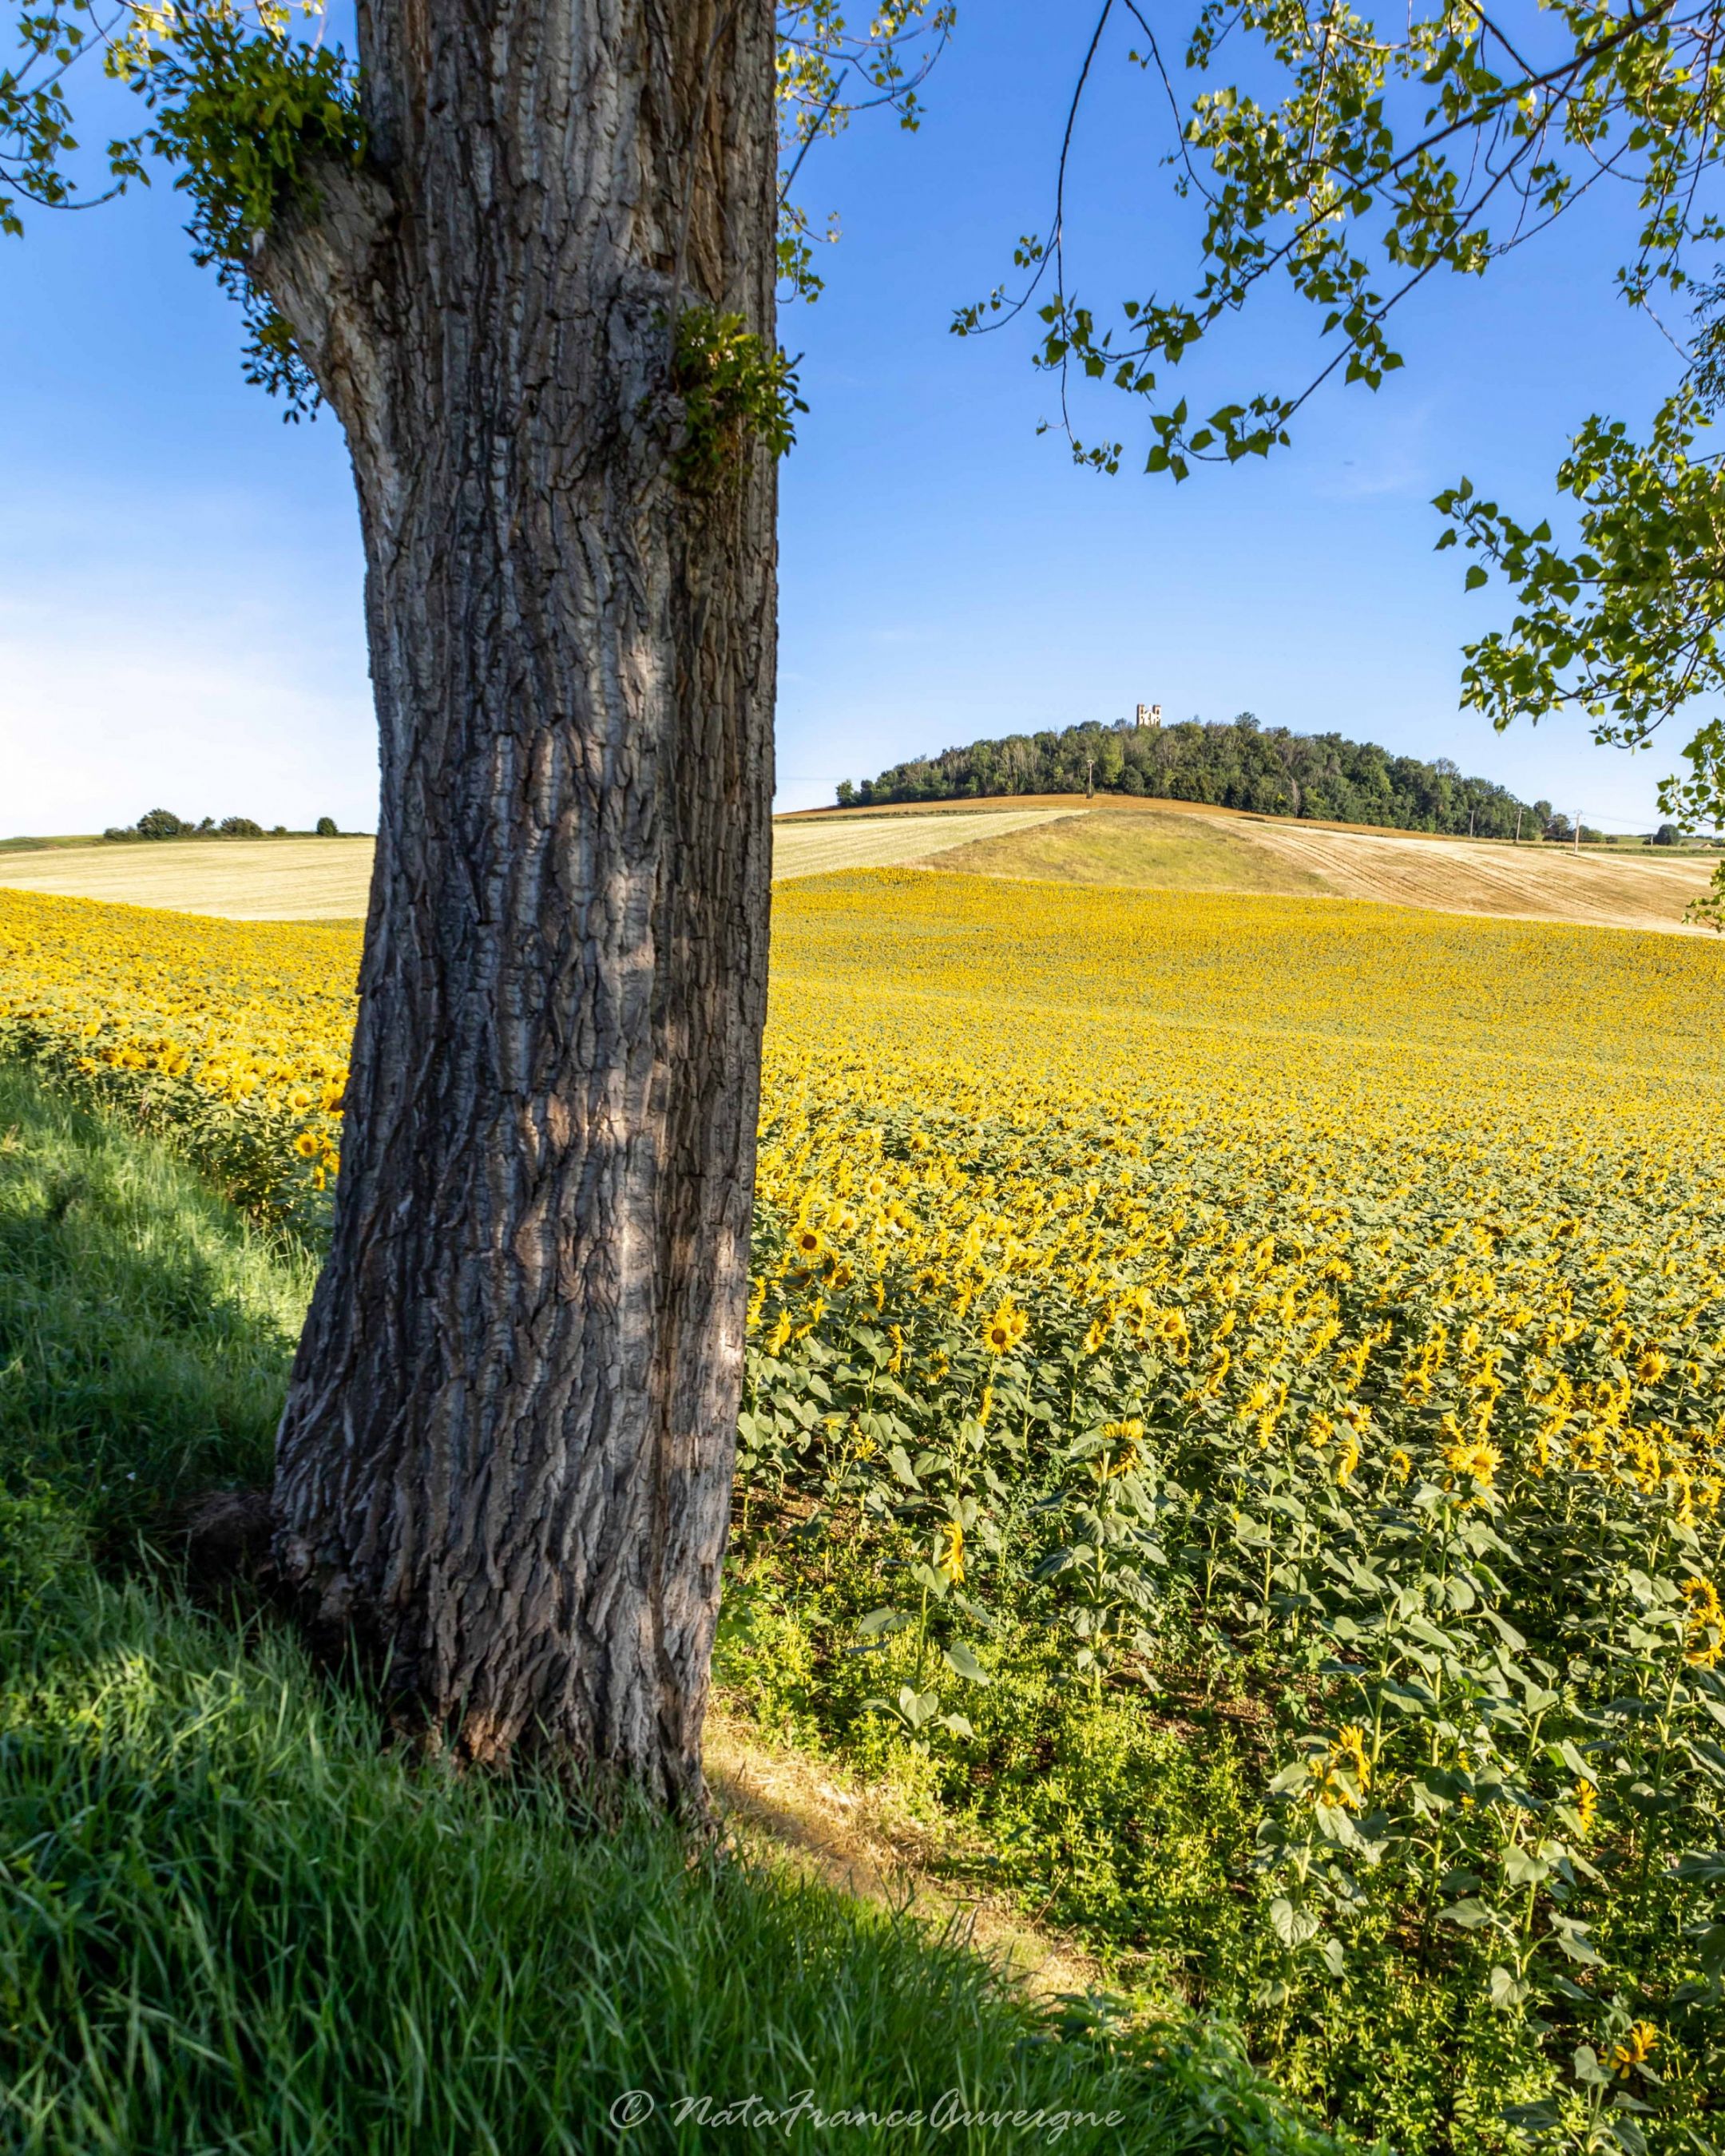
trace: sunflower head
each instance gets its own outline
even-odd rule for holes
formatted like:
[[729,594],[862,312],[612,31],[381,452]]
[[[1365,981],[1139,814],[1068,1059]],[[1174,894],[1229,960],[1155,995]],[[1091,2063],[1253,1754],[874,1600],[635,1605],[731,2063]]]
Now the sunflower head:
[[1491,1488],[1502,1457],[1498,1449],[1481,1438],[1461,1437],[1445,1449],[1445,1458],[1446,1466],[1456,1476],[1471,1477],[1480,1487]]
[[1682,1583],[1686,1607],[1685,1620],[1686,1660],[1692,1666],[1712,1669],[1725,1657],[1725,1611],[1714,1584],[1704,1577],[1692,1575]]
[[1318,1807],[1357,1813],[1362,1810],[1372,1779],[1371,1766],[1364,1750],[1363,1730],[1358,1726],[1348,1725],[1340,1731],[1324,1757],[1313,1768],[1310,1795]]
[[1016,1308],[1008,1301],[1003,1301],[984,1323],[983,1330],[983,1345],[988,1353],[998,1356],[1011,1353],[1022,1339],[1027,1328],[1027,1321],[1023,1312]]
[[1659,2034],[1654,2025],[1642,2020],[1633,2025],[1625,2038],[1614,2047],[1610,2060],[1610,2066],[1620,2076],[1627,2077],[1632,2070],[1644,2063],[1659,2041]]

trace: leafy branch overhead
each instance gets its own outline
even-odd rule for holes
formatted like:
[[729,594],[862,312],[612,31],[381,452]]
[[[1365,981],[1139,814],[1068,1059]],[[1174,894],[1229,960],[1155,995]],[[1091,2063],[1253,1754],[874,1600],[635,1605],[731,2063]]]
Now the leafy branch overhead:
[[110,139],[105,149],[102,184],[95,192],[80,187],[68,175],[65,161],[80,149],[65,84],[71,68],[88,53],[106,54],[132,18],[124,5],[105,19],[97,18],[95,0],[50,0],[45,7],[20,8],[17,20],[18,57],[15,66],[0,69],[0,234],[20,235],[23,229],[20,203],[46,208],[84,208],[123,192],[131,180],[145,178],[142,136]]
[[[1725,688],[1718,624],[1725,615],[1725,509],[1717,454],[1697,454],[1707,416],[1700,391],[1691,383],[1661,406],[1647,444],[1635,443],[1623,423],[1589,418],[1557,475],[1560,491],[1578,504],[1579,544],[1572,551],[1557,545],[1548,521],[1526,527],[1466,481],[1439,495],[1437,506],[1455,521],[1438,542],[1441,548],[1461,541],[1479,557],[1466,572],[1470,588],[1486,584],[1489,564],[1516,588],[1520,610],[1507,630],[1495,630],[1466,647],[1463,701],[1487,713],[1500,730],[1520,713],[1536,719],[1570,706],[1585,712],[1599,740],[1637,748],[1666,718]],[[1661,806],[1687,822],[1717,821],[1725,792],[1725,729],[1716,717],[1699,726],[1685,748],[1689,776],[1665,783]]]
[[[824,284],[814,268],[813,227],[792,192],[814,145],[843,132],[855,114],[880,108],[896,113],[902,127],[913,132],[922,123],[920,90],[950,39],[957,12],[949,0],[884,0],[861,29],[853,29],[839,0],[790,0],[778,9],[779,43],[778,79],[780,170],[778,256],[781,281],[788,294],[813,300]],[[829,216],[819,237],[829,243],[839,238],[836,217]]]
[[[316,205],[311,170],[320,157],[359,165],[366,148],[356,72],[338,53],[294,35],[292,11],[270,0],[250,8],[122,6],[101,16],[91,0],[54,0],[47,9],[19,17],[23,66],[0,76],[0,229],[21,234],[20,200],[48,208],[84,208],[110,199],[135,180],[148,183],[150,155],[177,168],[176,187],[191,197],[194,254],[244,305],[248,326],[247,376],[286,397],[290,418],[316,405],[318,393],[285,321],[249,274],[255,244],[289,209]],[[99,60],[105,74],[136,91],[152,117],[136,133],[108,144],[103,187],[91,192],[80,185],[67,89],[69,72],[80,59]],[[321,22],[321,7],[304,10]]]
[[[1375,390],[1404,361],[1394,336],[1396,309],[1437,270],[1476,278],[1609,183],[1632,203],[1631,241],[1609,273],[1628,305],[1650,312],[1672,299],[1690,316],[1679,384],[1642,444],[1623,422],[1594,415],[1580,429],[1556,483],[1579,514],[1579,547],[1568,552],[1543,521],[1527,527],[1462,482],[1437,502],[1475,556],[1470,588],[1499,570],[1515,588],[1520,610],[1512,626],[1468,646],[1462,697],[1500,726],[1573,706],[1591,716],[1599,741],[1639,747],[1666,718],[1718,690],[1722,502],[1717,457],[1696,446],[1725,388],[1725,291],[1715,262],[1725,230],[1716,207],[1724,13],[1714,0],[1570,0],[1506,13],[1453,0],[1382,22],[1333,0],[1208,0],[1182,50],[1170,53],[1138,0],[1101,0],[1067,115],[1050,223],[1017,244],[1018,280],[957,313],[954,331],[977,335],[1030,312],[1040,328],[1036,363],[1058,381],[1060,423],[1078,461],[1113,473],[1127,453],[1120,439],[1079,433],[1072,391],[1087,380],[1141,400],[1148,426],[1146,470],[1184,480],[1199,462],[1230,463],[1287,444],[1295,414],[1335,374]],[[1172,296],[1153,290],[1101,308],[1069,275],[1066,199],[1070,159],[1081,108],[1110,33],[1118,33],[1168,128],[1173,190],[1199,211],[1196,282]],[[1312,360],[1291,382],[1256,384],[1199,417],[1169,384],[1174,370],[1280,282],[1317,311]],[[1689,740],[1687,776],[1665,781],[1661,805],[1688,824],[1725,821],[1725,721],[1712,717]]]
[[[1383,24],[1332,0],[1207,0],[1179,57],[1172,60],[1137,0],[1102,0],[1070,104],[1048,228],[1021,239],[1014,258],[1020,280],[959,311],[952,327],[963,336],[995,327],[1033,307],[1043,329],[1038,362],[1059,377],[1065,429],[1080,460],[1114,471],[1125,453],[1120,441],[1080,439],[1066,399],[1073,371],[1146,400],[1154,439],[1147,468],[1185,477],[1193,462],[1267,454],[1317,388],[1335,373],[1374,388],[1403,361],[1391,338],[1394,309],[1435,270],[1478,276],[1608,178],[1630,186],[1639,206],[1635,245],[1617,280],[1635,305],[1689,281],[1694,249],[1713,247],[1722,230],[1700,191],[1717,159],[1718,10],[1712,5],[1614,8],[1575,0],[1507,19],[1457,0]],[[1111,28],[1136,40],[1127,52],[1168,120],[1175,192],[1201,207],[1200,278],[1189,294],[1131,295],[1105,313],[1069,281],[1065,225],[1069,164],[1081,109]],[[1163,378],[1278,278],[1318,311],[1321,347],[1303,381],[1263,387],[1196,422]],[[1261,100],[1226,74],[1275,86]]]

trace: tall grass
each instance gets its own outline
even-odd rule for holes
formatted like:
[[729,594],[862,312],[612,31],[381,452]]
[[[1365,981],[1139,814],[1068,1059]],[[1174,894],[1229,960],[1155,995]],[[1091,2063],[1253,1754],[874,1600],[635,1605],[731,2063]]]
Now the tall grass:
[[133,1535],[179,1496],[213,1484],[266,1484],[287,1369],[316,1268],[300,1249],[252,1228],[164,1148],[68,1105],[20,1069],[0,1064],[0,1476],[12,1488],[47,1484],[106,1547]]
[[[1063,2026],[1039,2015],[962,1944],[809,1883],[696,1847],[645,1816],[596,1831],[550,1786],[460,1777],[384,1748],[364,1696],[321,1675],[267,1617],[231,1625],[178,1600],[161,1568],[128,1573],[123,1560],[162,1508],[198,1486],[261,1480],[307,1275],[305,1261],[258,1237],[163,1152],[55,1101],[24,1075],[0,1070],[0,2149],[21,2152],[229,2152],[285,2156],[716,2148],[1314,2151],[1328,2144],[1286,2117],[1223,2037],[1200,2030],[1120,2033],[1086,2014]],[[1020,2114],[943,2126],[778,2120],[806,2092],[823,2112]]]

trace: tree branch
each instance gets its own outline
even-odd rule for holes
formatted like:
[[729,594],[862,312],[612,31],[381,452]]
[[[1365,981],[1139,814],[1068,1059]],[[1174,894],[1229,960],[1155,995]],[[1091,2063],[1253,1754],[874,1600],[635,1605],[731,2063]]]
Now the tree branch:
[[[345,429],[353,455],[380,479],[389,474],[382,366],[388,298],[393,282],[388,249],[398,213],[388,187],[377,172],[330,157],[308,162],[303,200],[254,242],[247,274],[285,318],[304,362]],[[386,484],[379,500],[393,498],[393,489]]]

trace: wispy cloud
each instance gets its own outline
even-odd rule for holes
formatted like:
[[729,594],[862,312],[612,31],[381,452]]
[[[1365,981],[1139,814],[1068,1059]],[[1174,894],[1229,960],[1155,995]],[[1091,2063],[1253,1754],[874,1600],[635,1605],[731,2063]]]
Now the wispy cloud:
[[94,830],[162,804],[188,815],[238,814],[298,825],[324,813],[350,826],[369,824],[375,813],[375,747],[357,605],[357,564],[343,562],[325,586],[315,564],[272,539],[264,511],[239,497],[162,502],[116,496],[20,505],[0,561],[0,833]]

